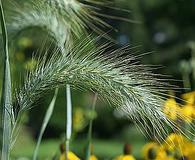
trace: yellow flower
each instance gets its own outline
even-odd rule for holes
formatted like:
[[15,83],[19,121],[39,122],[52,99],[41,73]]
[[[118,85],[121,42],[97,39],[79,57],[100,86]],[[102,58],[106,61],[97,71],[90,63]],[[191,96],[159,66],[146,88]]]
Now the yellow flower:
[[188,159],[189,160],[194,160],[195,156],[195,146],[192,147],[187,149],[191,150],[187,153],[189,154],[186,154],[186,156]]
[[167,100],[166,101],[164,105],[163,111],[167,116],[169,118],[172,120],[176,120],[178,115],[180,112],[180,108],[178,104],[177,103],[174,98],[170,98]]
[[175,133],[173,133],[169,135],[166,139],[164,144],[163,145],[166,149],[170,150],[174,150],[174,149],[179,147],[180,149],[182,146],[186,146],[184,145],[190,142],[183,136],[183,135]]
[[96,156],[95,155],[91,155],[90,158],[90,160],[98,160]]
[[[73,152],[69,151],[68,154],[68,160],[79,160],[81,159],[77,157]],[[64,152],[63,155],[62,153],[59,160],[66,160],[66,156]]]
[[194,156],[195,156],[195,148],[193,144],[186,138],[180,134],[172,133],[174,134],[169,135],[166,140],[164,144],[163,143],[163,147],[167,150],[171,152],[176,156],[179,157],[183,157],[183,156],[188,158],[188,160],[195,160],[191,158]]
[[166,139],[164,143],[165,144],[159,145],[155,142],[151,142],[145,145],[143,150],[144,152],[144,156],[145,160],[179,160],[185,157],[186,158],[189,160],[194,160],[195,156],[195,146],[186,138],[180,134],[175,133],[171,133]]
[[[60,150],[61,154],[59,160],[66,160],[66,156],[65,147],[64,143],[61,143],[59,147],[60,147]],[[81,159],[77,157],[73,152],[69,151],[68,154],[68,160],[79,160]]]
[[117,157],[113,160],[135,160],[135,158],[131,155],[121,155]]
[[191,91],[193,92],[189,92],[182,95],[182,97],[186,102],[188,104],[194,105],[195,103],[195,91]]
[[151,142],[147,143],[145,146],[144,144],[143,151],[143,155],[145,160],[152,160],[156,158],[157,154],[158,151],[160,146],[159,145],[159,144],[154,142]]
[[74,112],[73,117],[73,130],[76,132],[78,132],[84,129],[84,128],[87,124],[87,121],[85,117],[85,113],[83,109],[78,107],[77,107]]
[[189,123],[192,122],[193,118],[194,120],[195,114],[195,109],[193,105],[188,104],[184,106],[183,106],[181,110],[182,114],[181,116],[184,117],[182,119],[187,122]]
[[164,147],[162,146],[161,146],[158,151],[157,154],[156,158],[154,159],[157,160],[177,160],[171,155],[167,155],[167,152],[166,152]]

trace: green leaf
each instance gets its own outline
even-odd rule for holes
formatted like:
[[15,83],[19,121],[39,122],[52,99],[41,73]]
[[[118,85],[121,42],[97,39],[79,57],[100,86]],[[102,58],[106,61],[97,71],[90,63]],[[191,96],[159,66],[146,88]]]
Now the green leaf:
[[10,67],[9,62],[8,43],[8,39],[6,26],[5,21],[3,8],[2,3],[2,1],[0,0],[0,16],[1,24],[3,39],[4,49],[3,60],[4,64],[3,77],[3,85],[1,101],[2,107],[3,112],[2,110],[3,116],[2,114],[3,120],[3,137],[2,152],[1,159],[4,160],[8,160],[9,158],[10,147],[12,128],[12,123],[14,119],[14,117],[12,105],[11,83]]
[[55,91],[53,98],[46,112],[42,125],[41,129],[37,142],[35,150],[33,156],[33,160],[36,160],[38,155],[39,148],[42,138],[43,135],[46,128],[51,117],[52,116],[55,104],[58,93],[58,87]]

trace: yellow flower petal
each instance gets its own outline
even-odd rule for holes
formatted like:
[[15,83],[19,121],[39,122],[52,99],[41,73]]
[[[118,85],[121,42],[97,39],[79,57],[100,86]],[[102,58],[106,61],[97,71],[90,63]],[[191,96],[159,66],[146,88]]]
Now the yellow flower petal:
[[170,156],[169,157],[164,149],[164,147],[160,147],[158,151],[157,156],[155,160],[175,160],[174,157]]
[[169,151],[177,153],[177,154],[182,156],[182,155],[186,156],[190,153],[192,148],[193,148],[193,144],[186,138],[180,134],[173,133],[169,135],[165,141],[165,143],[163,145],[164,149],[169,150]]
[[175,133],[170,134],[168,137],[167,137],[165,141],[165,145],[172,146],[181,146],[183,143],[183,145],[189,142],[188,139],[186,139],[183,135]]
[[195,114],[195,107],[189,104],[184,106],[183,106],[181,110],[184,121],[188,122],[188,123],[192,122],[193,118],[194,120]]
[[90,158],[90,160],[98,160],[96,156],[95,155],[91,155]]
[[189,151],[186,155],[188,159],[189,160],[194,160],[195,156],[195,146],[192,147],[187,149],[189,149]]
[[159,148],[160,147],[158,143],[153,142],[149,142],[151,143],[147,143],[146,146],[145,144],[142,150],[143,154],[145,160],[150,160],[152,158],[156,158],[157,153]]
[[131,155],[121,155],[117,157],[116,156],[115,160],[135,160],[135,158]]
[[181,96],[186,102],[188,104],[194,105],[195,103],[195,91],[190,92],[186,93]]
[[[81,159],[77,157],[73,152],[69,151],[68,154],[68,160],[79,160]],[[66,160],[66,158],[65,153],[61,155],[59,160]]]
[[177,103],[174,98],[169,98],[165,103],[163,110],[163,111],[167,116],[169,118],[173,120],[176,120],[180,112],[180,108],[178,104]]

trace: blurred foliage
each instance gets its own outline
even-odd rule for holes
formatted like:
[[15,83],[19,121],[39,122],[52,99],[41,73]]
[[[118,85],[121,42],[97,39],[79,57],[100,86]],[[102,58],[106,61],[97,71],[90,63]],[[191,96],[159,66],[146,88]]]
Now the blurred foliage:
[[[123,8],[130,9],[132,12],[129,14],[131,19],[140,21],[140,24],[134,24],[120,23],[116,24],[117,28],[119,27],[119,32],[115,34],[118,38],[120,43],[124,44],[128,43],[133,46],[136,45],[141,45],[141,49],[142,49],[146,52],[151,51],[155,51],[143,57],[143,62],[151,64],[161,65],[166,67],[160,69],[160,73],[168,74],[172,75],[175,79],[181,79],[181,74],[179,70],[179,62],[184,59],[187,60],[191,58],[192,47],[189,46],[188,43],[195,40],[195,34],[194,32],[195,24],[193,20],[194,19],[195,11],[194,9],[195,1],[193,0],[186,1],[182,0],[171,0],[173,1],[166,0],[162,1],[158,0],[151,0],[145,1],[141,0],[131,1],[126,0],[122,0],[118,2]],[[117,34],[120,33],[120,35]]]
[[[111,159],[119,155],[123,154],[123,150],[124,142],[131,144],[131,147],[132,153],[136,158],[138,160],[142,158],[141,150],[143,146],[146,142],[143,136],[137,130],[134,126],[126,126],[123,130],[121,134],[116,138],[116,137],[112,139],[98,139],[94,138],[93,141],[93,150],[94,154],[99,158],[97,159]],[[35,144],[31,136],[31,130],[28,128],[23,128],[23,132],[20,134],[12,153],[13,157],[17,158],[22,156],[25,157],[32,157],[32,152],[35,146]],[[51,139],[47,140],[44,140],[41,144],[40,149],[40,153],[39,155],[40,159],[45,159],[53,157],[55,155],[60,155],[60,151],[59,146],[61,144],[61,140],[57,139]],[[70,149],[77,155],[81,158],[85,158],[85,153],[84,149],[86,144],[86,140],[82,138],[80,138],[76,140],[72,140],[71,143]],[[126,137],[127,138],[122,138],[122,137]],[[23,141],[23,143],[20,142]]]

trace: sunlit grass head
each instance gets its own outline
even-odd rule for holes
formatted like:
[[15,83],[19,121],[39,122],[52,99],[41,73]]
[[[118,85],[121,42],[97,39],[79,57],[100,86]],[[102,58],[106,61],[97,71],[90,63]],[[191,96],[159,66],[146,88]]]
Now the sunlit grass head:
[[132,121],[145,131],[152,130],[150,137],[154,137],[160,140],[164,138],[168,133],[166,125],[176,130],[178,130],[176,123],[167,117],[162,108],[166,99],[166,92],[171,85],[163,81],[162,75],[158,75],[151,72],[152,69],[149,66],[136,63],[139,59],[135,58],[138,56],[130,56],[131,52],[129,47],[120,48],[115,51],[109,43],[105,44],[95,45],[97,39],[91,40],[89,38],[85,38],[80,40],[76,46],[67,48],[65,54],[59,54],[60,50],[56,49],[52,50],[53,56],[45,60],[41,60],[37,65],[34,71],[30,72],[27,77],[23,87],[19,90],[19,94],[17,96],[18,103],[20,107],[19,114],[21,114],[27,109],[31,108],[34,102],[38,101],[41,96],[48,91],[57,87],[62,87],[66,84],[70,84],[75,89],[87,90],[97,92],[100,97],[110,103],[114,107],[124,112],[126,117],[130,118]]

